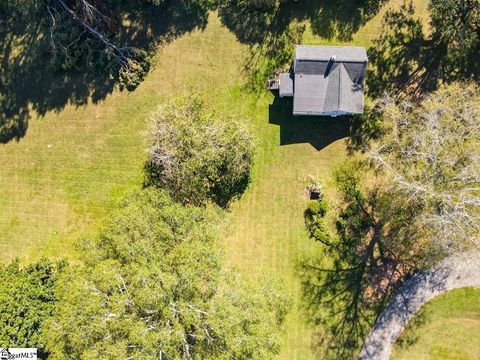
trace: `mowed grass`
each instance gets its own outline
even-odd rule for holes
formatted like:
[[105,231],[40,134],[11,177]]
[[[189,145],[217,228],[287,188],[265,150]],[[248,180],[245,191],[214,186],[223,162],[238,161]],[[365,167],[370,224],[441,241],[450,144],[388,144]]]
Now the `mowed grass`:
[[[76,240],[95,231],[102,219],[124,194],[140,186],[146,145],[141,134],[146,129],[149,115],[168,97],[196,91],[204,95],[211,107],[220,112],[238,112],[249,117],[257,138],[258,147],[250,187],[239,201],[233,204],[231,210],[232,227],[224,242],[228,262],[246,275],[259,279],[266,274],[276,276],[293,296],[294,306],[288,317],[282,343],[281,359],[314,359],[316,353],[311,347],[312,330],[302,312],[300,287],[296,272],[298,260],[317,251],[318,245],[307,238],[303,222],[303,212],[306,204],[305,179],[309,174],[321,177],[330,194],[332,169],[347,158],[345,139],[348,124],[339,119],[293,118],[288,102],[275,103],[272,94],[247,94],[241,86],[246,78],[242,68],[249,49],[238,43],[234,35],[222,26],[216,14],[211,14],[207,28],[184,35],[159,50],[154,69],[136,91],[131,93],[115,91],[102,102],[81,107],[67,106],[59,112],[49,112],[42,118],[33,118],[23,139],[0,146],[0,249],[4,259],[19,257],[26,262],[42,256],[77,259],[74,244]],[[385,8],[355,34],[352,44],[368,46],[378,33]],[[304,42],[308,44],[336,42],[318,38],[307,32]],[[424,9],[426,0],[416,0],[420,9]],[[392,0],[387,6],[399,6],[400,0]]]
[[235,83],[240,71],[243,48],[235,41],[234,36],[221,28],[218,20],[213,15],[210,27],[206,31],[189,34],[158,51],[156,67],[136,91],[131,93],[116,91],[102,102],[81,107],[67,106],[57,113],[49,112],[42,118],[35,118],[30,121],[26,136],[18,142],[13,141],[0,147],[0,251],[5,259],[19,257],[27,261],[42,256],[75,257],[74,242],[78,237],[93,231],[108,211],[123,194],[140,186],[146,145],[141,134],[146,128],[149,116],[166,97],[182,94],[192,89],[204,93],[211,101],[230,102],[229,96],[218,97]]
[[480,358],[480,289],[466,288],[452,291],[437,298],[425,305],[420,314],[413,319],[411,325],[405,331],[395,346],[392,355],[392,360],[475,360]]

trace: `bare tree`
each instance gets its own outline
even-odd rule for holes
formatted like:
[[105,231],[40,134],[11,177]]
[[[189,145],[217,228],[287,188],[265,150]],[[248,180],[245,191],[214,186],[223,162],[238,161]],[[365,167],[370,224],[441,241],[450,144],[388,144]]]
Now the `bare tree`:
[[477,85],[456,83],[442,88],[427,97],[418,105],[404,101],[398,104],[391,98],[384,99],[383,117],[388,126],[387,135],[370,150],[370,158],[375,166],[385,172],[392,180],[392,188],[407,197],[412,203],[421,204],[424,210],[420,216],[419,221],[434,230],[433,240],[440,249],[449,252],[471,248],[480,248],[480,91]]

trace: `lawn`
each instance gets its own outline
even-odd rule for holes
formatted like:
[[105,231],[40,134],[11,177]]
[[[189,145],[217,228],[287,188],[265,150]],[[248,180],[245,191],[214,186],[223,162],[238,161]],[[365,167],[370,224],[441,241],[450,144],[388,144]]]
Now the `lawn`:
[[480,340],[478,334],[480,334],[480,289],[465,288],[452,291],[433,300],[423,307],[420,314],[412,320],[412,325],[407,328],[395,346],[392,355],[392,360],[418,360],[473,360],[479,358],[480,350]]
[[[76,258],[74,241],[95,231],[104,216],[124,194],[141,185],[145,148],[142,132],[146,129],[148,116],[169,96],[195,91],[204,94],[210,106],[220,112],[237,111],[251,118],[258,144],[251,185],[244,195],[231,209],[232,228],[224,243],[228,262],[244,274],[257,278],[264,274],[272,274],[282,281],[295,298],[294,307],[287,320],[280,359],[310,359],[315,357],[311,344],[312,330],[302,314],[299,284],[295,267],[303,255],[315,253],[318,245],[307,239],[303,221],[303,212],[306,202],[304,179],[310,174],[320,176],[328,188],[331,170],[346,158],[345,138],[348,133],[348,123],[338,119],[292,118],[289,102],[277,102],[270,93],[252,94],[244,92],[242,85],[246,78],[242,68],[249,49],[237,41],[235,35],[222,26],[217,14],[211,13],[207,28],[187,33],[158,50],[154,69],[136,91],[129,93],[116,90],[102,101],[81,106],[68,105],[57,111],[50,111],[31,120],[25,138],[0,145],[0,247],[4,260],[19,257],[25,262],[43,256]],[[378,14],[356,31],[350,44],[369,46],[377,34],[386,8],[382,8]],[[307,30],[303,43],[340,43],[334,39],[327,41]],[[424,18],[426,0],[416,0],[420,14]],[[393,0],[386,6],[397,6],[404,1]]]

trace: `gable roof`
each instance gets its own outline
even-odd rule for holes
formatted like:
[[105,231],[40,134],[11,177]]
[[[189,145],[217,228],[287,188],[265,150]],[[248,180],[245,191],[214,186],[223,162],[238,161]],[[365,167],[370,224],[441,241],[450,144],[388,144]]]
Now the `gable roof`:
[[313,113],[318,114],[336,112],[355,113],[359,113],[363,111],[364,97],[362,84],[353,82],[344,64],[339,64],[326,76],[318,74],[309,74],[295,73],[295,88],[293,110],[294,114],[304,114]]
[[[296,46],[294,88],[294,101],[293,110],[294,114],[317,114],[340,113],[363,113],[364,98],[363,85],[368,58],[364,48],[355,47],[323,46]],[[332,56],[335,56],[335,61],[330,61]]]
[[332,56],[335,56],[337,62],[366,62],[368,59],[365,48],[361,47],[347,46],[323,46],[301,45],[295,45],[295,58],[298,60],[306,60],[329,61]]

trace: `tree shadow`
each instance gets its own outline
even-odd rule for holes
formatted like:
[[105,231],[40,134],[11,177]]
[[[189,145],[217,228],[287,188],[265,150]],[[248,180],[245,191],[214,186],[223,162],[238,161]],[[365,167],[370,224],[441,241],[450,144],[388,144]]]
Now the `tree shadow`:
[[408,348],[416,344],[420,337],[421,331],[418,331],[430,321],[430,318],[426,312],[423,306],[415,315],[410,321],[408,325],[402,333],[402,334],[395,344],[402,348]]
[[363,114],[358,114],[350,118],[349,136],[347,140],[347,151],[351,154],[357,151],[364,152],[368,150],[372,141],[379,139],[384,134],[384,129],[381,122],[380,109],[378,105],[373,108],[365,107]]
[[[82,67],[74,70],[63,70],[53,64],[48,29],[47,14],[44,18],[38,15],[27,19],[0,18],[0,143],[6,143],[13,139],[18,141],[25,135],[33,112],[43,117],[49,111],[58,111],[68,104],[79,106],[87,105],[88,101],[99,102],[112,92],[119,80],[117,71],[107,64],[102,68],[88,66],[90,59],[86,59]],[[164,5],[158,6],[121,2],[118,9],[118,16],[121,20],[115,40],[120,44],[151,51],[158,46],[168,42],[181,35],[197,28],[204,28],[208,20],[208,7],[200,2],[192,0],[179,2],[168,1]]]
[[[304,310],[310,322],[321,329],[312,338],[312,348],[326,359],[348,359],[357,358],[362,345],[373,327],[384,328],[389,326],[389,321],[393,318],[395,322],[400,322],[408,325],[399,342],[400,347],[408,347],[414,344],[418,339],[415,329],[425,324],[427,320],[426,314],[422,307],[409,322],[415,305],[414,295],[430,289],[444,289],[449,273],[448,269],[438,269],[434,277],[429,276],[427,281],[423,280],[427,273],[420,273],[414,276],[415,284],[410,277],[401,288],[396,287],[373,303],[369,301],[365,295],[368,290],[368,282],[372,275],[369,267],[355,268],[355,263],[344,258],[334,257],[333,262],[329,264],[325,259],[303,259],[299,265],[302,286]],[[385,344],[370,342],[367,349],[372,358],[375,351],[383,348]]]
[[367,339],[362,350],[362,359],[376,358],[382,351],[385,347],[385,343],[386,339],[378,334],[392,326],[398,326],[403,329],[401,336],[396,342],[400,347],[408,347],[416,343],[419,337],[414,333],[429,321],[428,313],[425,310],[425,303],[423,298],[427,293],[445,291],[448,278],[451,276],[452,269],[444,266],[441,266],[430,272],[419,272],[409,279],[397,292],[380,314],[375,318],[373,330],[373,334],[377,331],[377,336],[372,337]]
[[[393,10],[387,12],[383,20],[382,30],[379,36],[375,41],[373,46],[369,49],[369,66],[367,74],[369,80],[367,90],[368,94],[374,98],[376,98],[386,93],[398,93],[404,90],[417,90],[421,84],[418,75],[425,74],[425,69],[424,58],[430,59],[431,54],[426,55],[427,48],[427,44],[424,38],[422,22],[418,19],[414,18],[414,9],[412,5],[404,5],[399,11]],[[431,85],[429,82],[423,85]]]
[[368,276],[368,269],[364,268],[347,271],[348,267],[339,266],[338,260],[334,258],[334,266],[321,259],[303,259],[299,266],[302,289],[302,301],[303,309],[310,323],[321,329],[312,339],[312,347],[317,354],[325,359],[351,359],[356,358],[360,345],[368,333],[369,329],[373,326],[375,317],[381,312],[381,308],[376,308],[364,300],[363,294],[365,287],[365,280]]
[[350,41],[357,30],[378,12],[385,0],[328,0],[255,2],[227,0],[218,5],[219,15],[224,25],[236,35],[240,42],[251,45],[262,43],[267,37],[277,35],[286,31],[292,22],[308,21],[313,33],[327,39],[335,38],[341,41]]
[[250,76],[250,88],[254,90],[263,89],[265,80],[278,70],[287,67],[294,57],[294,45],[301,43],[306,28],[305,24],[309,25],[313,33],[326,39],[337,39],[341,41],[349,41],[362,25],[374,16],[385,0],[330,0],[290,1],[246,1],[226,0],[217,5],[219,15],[223,24],[234,33],[239,41],[250,46],[250,55],[245,66],[246,71]]
[[[436,90],[440,83],[448,83],[461,80],[480,80],[480,71],[478,65],[478,41],[470,39],[470,43],[463,38],[462,30],[468,32],[468,26],[475,28],[474,21],[470,24],[463,24],[459,22],[452,24],[445,19],[460,17],[460,15],[453,13],[445,15],[440,22],[431,20],[429,31],[424,31],[422,21],[416,17],[412,2],[404,4],[399,10],[390,10],[384,15],[382,31],[369,50],[368,93],[372,98],[377,98],[386,93],[397,95],[406,95],[414,100],[419,98],[422,94]],[[470,10],[472,18],[478,17],[477,7]],[[461,48],[464,41],[465,50]],[[440,10],[436,9],[437,15]]]
[[[422,237],[421,228],[414,224],[418,214],[411,202],[383,191],[377,186],[384,182],[384,178],[373,179],[368,163],[362,161],[346,162],[333,173],[337,188],[336,199],[341,198],[332,219],[335,225],[335,231],[324,222],[327,211],[323,199],[317,204],[310,202],[304,214],[305,222],[310,238],[318,242],[320,247],[317,254],[300,259],[299,269],[305,313],[310,322],[324,331],[316,339],[317,343],[314,347],[327,352],[322,358],[343,359],[352,359],[356,357],[367,335],[390,300],[394,296],[394,305],[389,304],[385,313],[387,318],[393,314],[398,314],[408,321],[416,303],[415,294],[431,285],[437,290],[444,283],[445,275],[437,269],[432,275],[413,275],[421,282],[414,282],[412,286],[401,286],[420,268],[428,266],[427,262],[421,263],[422,259],[432,258],[433,253],[418,254],[412,245],[417,239]],[[400,295],[395,295],[400,288]]]

